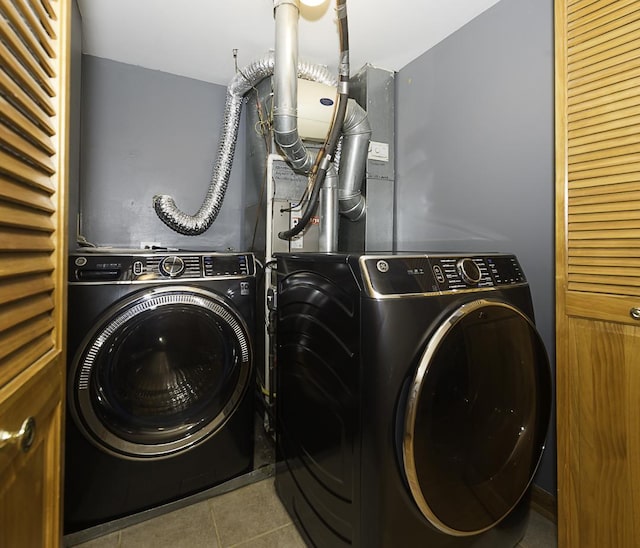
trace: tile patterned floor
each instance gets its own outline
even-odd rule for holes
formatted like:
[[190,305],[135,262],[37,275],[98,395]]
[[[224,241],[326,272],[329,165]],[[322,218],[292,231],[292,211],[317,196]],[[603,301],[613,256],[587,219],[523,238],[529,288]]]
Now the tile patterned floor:
[[[236,490],[192,505],[76,546],[80,548],[235,548],[305,548],[305,544],[297,532],[288,515],[275,494],[273,478],[268,478]],[[520,548],[555,548],[557,544],[555,523],[532,511],[527,533],[520,544]]]

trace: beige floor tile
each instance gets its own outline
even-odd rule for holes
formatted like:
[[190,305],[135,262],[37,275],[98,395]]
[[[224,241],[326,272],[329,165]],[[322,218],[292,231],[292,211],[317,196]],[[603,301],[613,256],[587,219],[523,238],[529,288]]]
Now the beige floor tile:
[[528,527],[524,537],[519,545],[523,548],[557,548],[557,529],[556,524],[534,511],[530,511]]
[[203,501],[124,529],[121,532],[121,548],[219,548],[212,515],[208,501]]
[[209,502],[213,510],[214,519],[222,546],[224,548],[246,541],[289,524],[291,520],[275,493],[273,478],[268,479],[246,486],[221,496],[213,498]]
[[69,545],[75,548],[120,548],[120,530],[79,544]]
[[290,524],[263,535],[239,544],[234,545],[233,548],[306,548],[307,545],[297,531],[293,524]]
[[[261,481],[122,530],[79,545],[78,548],[250,548],[305,548],[305,544],[293,525],[289,516],[276,495],[273,477]],[[532,510],[528,528],[518,548],[557,548],[557,526],[552,522]]]

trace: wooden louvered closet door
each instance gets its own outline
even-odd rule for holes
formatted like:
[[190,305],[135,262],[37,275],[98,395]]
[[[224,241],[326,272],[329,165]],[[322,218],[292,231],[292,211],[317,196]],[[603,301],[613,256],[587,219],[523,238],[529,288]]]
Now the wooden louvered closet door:
[[68,67],[70,6],[68,0],[0,0],[0,547],[60,546],[61,540],[61,451],[64,373],[65,281],[65,199],[67,160]]
[[556,146],[557,370],[559,547],[627,548],[640,546],[640,0],[556,0]]

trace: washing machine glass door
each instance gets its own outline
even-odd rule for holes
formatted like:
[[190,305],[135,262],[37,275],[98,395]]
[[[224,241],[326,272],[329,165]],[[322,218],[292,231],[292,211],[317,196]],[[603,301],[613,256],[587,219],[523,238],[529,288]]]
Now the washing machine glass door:
[[548,358],[542,341],[533,324],[522,312],[506,303],[478,299],[462,306],[442,322],[427,344],[409,388],[405,416],[402,449],[406,479],[417,506],[432,525],[449,535],[462,536],[476,534],[494,526],[513,509],[528,489],[540,460],[550,417],[551,399],[551,379]]
[[107,452],[134,459],[162,458],[188,449],[218,431],[236,408],[248,387],[251,367],[249,339],[247,328],[231,306],[214,293],[193,287],[179,286],[158,288],[134,294],[108,311],[83,344],[74,361],[69,381],[70,408],[77,424],[90,441]]

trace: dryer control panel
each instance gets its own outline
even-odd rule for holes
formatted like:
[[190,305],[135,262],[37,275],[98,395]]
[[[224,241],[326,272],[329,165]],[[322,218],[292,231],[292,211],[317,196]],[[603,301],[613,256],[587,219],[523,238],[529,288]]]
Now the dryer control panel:
[[221,277],[243,277],[256,275],[256,263],[253,254],[217,253],[192,253],[188,252],[164,253],[149,253],[115,254],[87,252],[79,254],[72,254],[69,258],[69,283],[119,283],[182,280],[203,280]]
[[368,292],[373,296],[396,296],[431,293],[441,294],[457,291],[466,291],[485,290],[493,287],[526,284],[526,279],[515,255],[500,254],[484,255],[463,255],[435,254],[433,255],[408,255],[364,256],[360,257],[360,265]]

